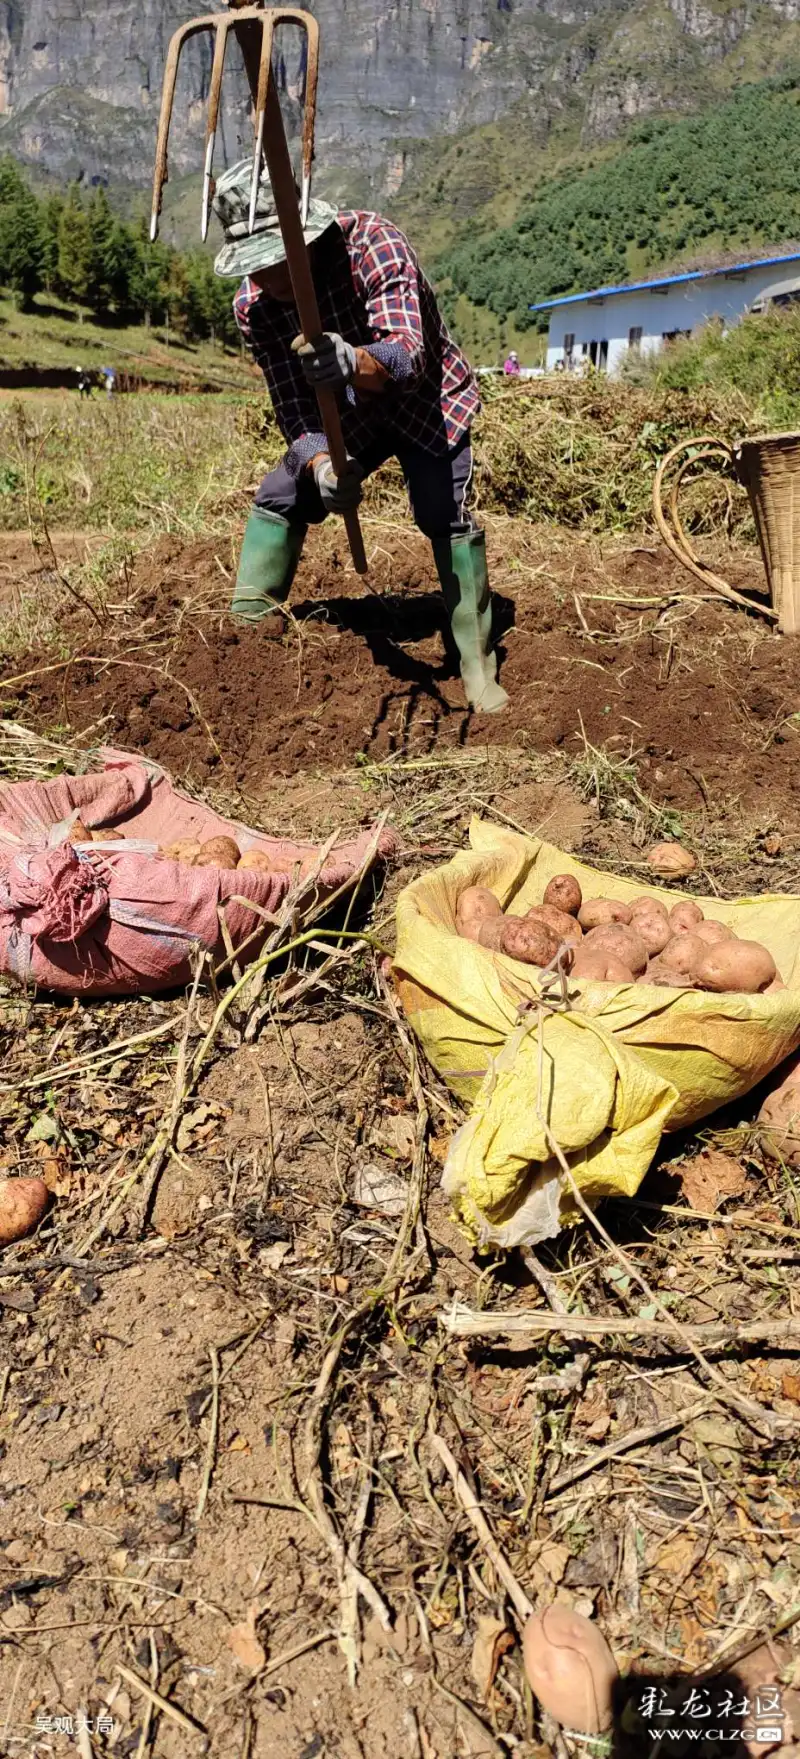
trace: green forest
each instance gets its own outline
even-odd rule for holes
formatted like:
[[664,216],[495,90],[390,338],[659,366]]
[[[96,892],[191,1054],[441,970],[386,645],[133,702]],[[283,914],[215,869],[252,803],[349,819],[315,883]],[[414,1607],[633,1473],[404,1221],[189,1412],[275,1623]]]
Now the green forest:
[[522,329],[547,322],[529,311],[529,305],[552,297],[624,280],[705,252],[778,246],[800,237],[800,92],[795,78],[787,76],[748,87],[698,117],[680,121],[652,120],[635,125],[617,155],[548,180],[524,206],[514,224],[471,239],[438,259],[437,278],[450,313],[459,294]]
[[21,310],[29,310],[36,295],[47,292],[91,313],[97,320],[111,324],[167,323],[189,342],[217,338],[234,344],[238,338],[231,308],[232,284],[215,276],[210,258],[199,251],[183,253],[158,241],[151,244],[145,222],[128,222],[115,213],[102,185],[86,192],[76,183],[65,192],[38,197],[25,180],[13,159],[0,157],[0,285],[13,295]]

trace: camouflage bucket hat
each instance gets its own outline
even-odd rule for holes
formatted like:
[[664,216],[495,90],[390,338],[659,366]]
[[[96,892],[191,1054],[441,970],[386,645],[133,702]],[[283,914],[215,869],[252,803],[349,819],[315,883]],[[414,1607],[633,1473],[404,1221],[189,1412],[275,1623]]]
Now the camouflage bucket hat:
[[[240,161],[224,172],[217,181],[212,207],[224,230],[225,244],[214,260],[215,273],[222,277],[242,277],[285,261],[285,253],[272,190],[266,167],[261,172],[253,231],[248,231],[252,159]],[[307,243],[313,242],[337,220],[337,210],[326,201],[311,199],[304,234]]]

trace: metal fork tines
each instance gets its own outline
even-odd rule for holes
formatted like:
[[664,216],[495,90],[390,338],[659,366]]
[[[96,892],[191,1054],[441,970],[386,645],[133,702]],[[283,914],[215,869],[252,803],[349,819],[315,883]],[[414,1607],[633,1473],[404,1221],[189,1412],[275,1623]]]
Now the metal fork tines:
[[234,8],[227,14],[213,14],[191,20],[175,32],[169,44],[164,76],[156,151],[150,238],[156,239],[164,186],[168,179],[168,146],[180,57],[185,44],[193,37],[206,31],[215,37],[208,106],[201,219],[201,238],[207,237],[212,187],[213,161],[228,37],[231,30],[236,34],[257,27],[261,33],[256,79],[250,76],[255,105],[255,143],[248,228],[253,229],[263,157],[266,103],[279,101],[272,72],[273,33],[279,24],[296,24],[306,32],[307,46],[302,156],[301,211],[304,225],[307,215],[314,150],[314,133],[319,62],[319,26],[311,13],[295,8],[266,9],[255,5]]

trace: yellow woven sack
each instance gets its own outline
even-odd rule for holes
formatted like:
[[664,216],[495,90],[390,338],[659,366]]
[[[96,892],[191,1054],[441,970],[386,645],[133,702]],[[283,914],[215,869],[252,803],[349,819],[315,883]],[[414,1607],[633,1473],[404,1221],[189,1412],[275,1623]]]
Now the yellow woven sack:
[[587,1201],[636,1192],[664,1132],[695,1123],[752,1088],[800,1044],[800,898],[771,896],[726,901],[698,898],[705,913],[729,925],[741,937],[766,944],[788,989],[768,996],[680,991],[649,986],[570,982],[570,1007],[557,1013],[526,1006],[541,995],[537,970],[460,938],[455,927],[456,900],[465,886],[487,885],[511,914],[524,915],[558,872],[576,875],[585,897],[601,896],[628,901],[647,892],[671,907],[682,895],[596,871],[540,840],[475,819],[470,827],[470,849],[405,888],[398,901],[394,977],[405,1013],[433,1066],[472,1112],[452,1142],[442,1179],[468,1232],[476,1242],[510,1247],[552,1236],[572,1216],[544,1130],[545,1117]]

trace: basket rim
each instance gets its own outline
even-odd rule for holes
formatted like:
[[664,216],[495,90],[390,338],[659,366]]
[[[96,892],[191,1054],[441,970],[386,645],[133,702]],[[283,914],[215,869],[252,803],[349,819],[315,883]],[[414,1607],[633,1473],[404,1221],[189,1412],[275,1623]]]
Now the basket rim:
[[737,442],[736,450],[741,450],[745,445],[762,444],[766,442],[783,441],[795,441],[800,443],[800,429],[785,431],[753,434],[749,434]]

